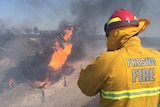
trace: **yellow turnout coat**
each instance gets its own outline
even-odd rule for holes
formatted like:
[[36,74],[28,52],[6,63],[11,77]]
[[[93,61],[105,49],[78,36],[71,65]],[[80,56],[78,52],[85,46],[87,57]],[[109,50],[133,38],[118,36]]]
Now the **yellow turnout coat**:
[[160,89],[160,53],[154,49],[144,48],[141,44],[140,38],[137,36],[132,36],[135,34],[144,31],[146,27],[150,24],[149,20],[142,18],[139,21],[139,27],[124,27],[115,29],[110,31],[108,39],[107,44],[108,51],[100,55],[91,63],[86,67],[81,69],[78,81],[78,85],[81,90],[85,95],[89,96],[93,96],[99,93],[100,95],[100,106],[103,107],[157,107],[159,99]]

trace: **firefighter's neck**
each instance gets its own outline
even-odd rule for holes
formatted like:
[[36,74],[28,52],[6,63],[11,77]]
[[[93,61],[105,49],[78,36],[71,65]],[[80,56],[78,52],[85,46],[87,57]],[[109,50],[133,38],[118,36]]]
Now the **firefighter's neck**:
[[121,38],[120,38],[116,41],[113,42],[115,43],[111,45],[113,46],[109,45],[108,44],[109,48],[108,46],[108,51],[111,51],[118,50],[124,47],[133,46],[140,46],[141,45],[140,41],[141,42],[139,37],[137,36],[132,36],[128,38],[125,38],[125,36],[121,36]]

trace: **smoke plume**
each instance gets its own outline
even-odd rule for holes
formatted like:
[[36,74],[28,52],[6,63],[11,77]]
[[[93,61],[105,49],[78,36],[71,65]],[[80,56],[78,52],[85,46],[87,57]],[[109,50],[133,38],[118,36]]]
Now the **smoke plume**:
[[[30,27],[37,26],[41,29],[56,29],[61,21],[66,20],[70,22],[74,22],[80,24],[81,26],[88,35],[105,33],[103,31],[103,29],[104,23],[108,20],[109,16],[117,9],[121,8],[125,8],[130,10],[138,17],[144,17],[148,18],[152,21],[152,25],[150,27],[151,31],[148,31],[146,34],[150,36],[158,35],[158,31],[154,29],[156,28],[160,28],[160,25],[156,24],[159,19],[159,8],[158,8],[160,1],[156,0],[152,1],[140,0],[123,0],[119,1],[115,0],[91,0],[93,1],[85,0],[33,0],[16,0],[14,1],[10,1],[10,4],[12,4],[12,7],[10,11],[10,13],[5,13],[11,15],[3,17],[0,13],[0,25],[2,22],[5,26],[9,26],[22,28],[27,26]],[[5,5],[2,1],[1,3],[3,5]],[[11,6],[11,5],[6,5],[7,8],[7,6]],[[3,13],[5,12],[0,12]],[[13,13],[15,14],[10,14]]]
[[106,23],[111,14],[117,9],[123,8],[131,10],[131,11],[137,15],[139,15],[143,9],[144,1],[142,0],[141,1],[135,0],[134,1],[130,0],[128,1],[124,0],[118,1],[112,0],[95,0],[91,2],[88,0],[82,0],[84,1],[73,2],[70,7],[71,7],[71,13],[76,16],[76,20],[75,21],[79,23],[84,30],[87,29],[89,34],[93,35],[99,34],[103,32],[102,30],[103,30],[104,23]]

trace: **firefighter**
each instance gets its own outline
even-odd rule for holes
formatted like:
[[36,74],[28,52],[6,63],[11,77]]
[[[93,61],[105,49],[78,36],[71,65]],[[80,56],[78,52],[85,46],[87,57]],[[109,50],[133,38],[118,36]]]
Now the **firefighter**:
[[109,19],[105,25],[104,28],[107,38],[107,47],[108,51],[101,54],[92,62],[86,67],[81,69],[78,81],[78,85],[81,90],[85,95],[89,96],[93,96],[99,93],[100,97],[100,107],[156,107],[159,101],[160,85],[160,54],[157,50],[146,48],[141,45],[141,41],[138,34],[144,31],[150,23],[149,19],[141,18],[137,19],[135,15],[129,10],[123,9],[119,9],[114,12]]

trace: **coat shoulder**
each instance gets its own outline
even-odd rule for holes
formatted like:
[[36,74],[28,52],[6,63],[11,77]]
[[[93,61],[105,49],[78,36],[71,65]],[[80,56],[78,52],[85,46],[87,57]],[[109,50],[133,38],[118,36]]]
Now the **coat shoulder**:
[[108,59],[112,60],[114,58],[118,55],[119,51],[109,51],[107,52],[106,52],[102,54],[101,55],[100,57],[104,59]]
[[160,51],[156,50],[157,49],[145,48],[148,50],[152,53],[159,57],[160,57]]

